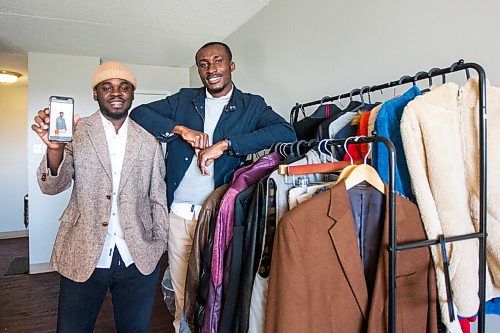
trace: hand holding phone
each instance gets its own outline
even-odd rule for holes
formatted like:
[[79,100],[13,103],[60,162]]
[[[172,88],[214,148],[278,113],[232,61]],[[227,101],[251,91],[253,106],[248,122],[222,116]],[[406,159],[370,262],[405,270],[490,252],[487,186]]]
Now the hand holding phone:
[[74,99],[70,97],[52,96],[49,99],[49,125],[48,140],[52,142],[71,142],[73,138],[73,129],[74,107]]

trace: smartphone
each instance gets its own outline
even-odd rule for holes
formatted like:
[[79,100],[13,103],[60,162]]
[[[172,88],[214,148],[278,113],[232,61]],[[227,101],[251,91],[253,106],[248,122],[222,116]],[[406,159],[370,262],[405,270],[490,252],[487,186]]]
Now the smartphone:
[[71,142],[73,138],[73,128],[74,106],[74,99],[70,97],[52,96],[49,99],[49,115],[50,119],[49,130],[49,141],[62,142]]

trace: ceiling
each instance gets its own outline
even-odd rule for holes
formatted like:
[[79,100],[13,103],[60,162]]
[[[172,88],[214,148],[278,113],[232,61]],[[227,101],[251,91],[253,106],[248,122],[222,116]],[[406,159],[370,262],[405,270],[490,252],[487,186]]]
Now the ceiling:
[[88,0],[84,1],[66,0],[0,0],[0,69],[19,71],[25,77],[18,84],[26,84],[27,68],[27,52],[34,52],[99,57],[104,60],[114,60],[136,64],[187,67],[193,65],[195,51],[207,41],[223,40],[269,3],[272,0],[157,0],[139,1],[135,0],[109,1]]

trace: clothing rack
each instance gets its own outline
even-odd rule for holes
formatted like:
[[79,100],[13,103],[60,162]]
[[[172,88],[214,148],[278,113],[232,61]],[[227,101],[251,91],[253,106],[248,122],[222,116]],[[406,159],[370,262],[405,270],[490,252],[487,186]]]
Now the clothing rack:
[[356,142],[363,143],[381,141],[386,145],[389,151],[389,249],[389,319],[389,332],[396,333],[396,252],[440,244],[444,249],[444,243],[478,238],[479,242],[479,295],[478,332],[485,333],[485,307],[486,263],[487,212],[487,166],[486,85],[486,77],[484,69],[477,63],[466,63],[461,59],[445,69],[433,68],[427,72],[421,71],[412,76],[405,75],[398,80],[382,84],[355,89],[349,92],[332,97],[326,97],[322,99],[302,104],[295,104],[290,113],[290,123],[296,122],[300,111],[304,112],[305,107],[331,102],[345,98],[351,98],[359,95],[362,100],[363,94],[394,87],[409,83],[415,85],[417,81],[427,79],[432,85],[432,77],[442,76],[442,83],[446,81],[445,74],[461,71],[465,71],[468,79],[469,69],[473,69],[478,73],[479,95],[479,117],[480,183],[479,232],[451,237],[442,236],[438,239],[404,244],[396,244],[396,219],[394,179],[395,175],[395,148],[391,141],[384,137],[372,137],[360,138]]

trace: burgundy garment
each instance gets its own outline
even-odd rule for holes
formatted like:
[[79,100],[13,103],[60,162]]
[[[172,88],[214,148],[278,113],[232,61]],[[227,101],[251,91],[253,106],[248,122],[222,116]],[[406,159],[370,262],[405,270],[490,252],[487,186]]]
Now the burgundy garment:
[[234,173],[232,184],[225,194],[221,202],[216,224],[215,230],[211,270],[212,279],[209,285],[208,299],[205,309],[203,327],[202,332],[208,332],[213,333],[217,332],[220,318],[222,302],[222,292],[224,276],[228,276],[230,264],[230,260],[226,254],[230,246],[233,234],[234,208],[235,199],[238,194],[250,186],[256,183],[271,171],[276,168],[281,160],[281,156],[277,153],[272,153],[262,157],[251,165],[241,168]]

